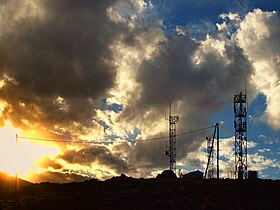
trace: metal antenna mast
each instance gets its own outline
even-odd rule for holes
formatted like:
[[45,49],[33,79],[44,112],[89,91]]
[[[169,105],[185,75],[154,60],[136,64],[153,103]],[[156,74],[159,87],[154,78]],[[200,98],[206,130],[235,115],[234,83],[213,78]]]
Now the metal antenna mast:
[[235,175],[237,175],[238,179],[248,178],[247,177],[247,99],[246,92],[244,95],[241,91],[240,94],[234,96],[234,117],[235,139]]
[[217,152],[216,150],[217,158],[217,179],[219,179],[219,123],[217,123],[216,122],[214,131],[212,137],[206,137],[207,142],[207,146],[208,160],[204,176],[204,180],[208,174],[208,178],[213,178],[214,172],[214,160],[213,162],[214,156],[214,151],[213,153],[214,147],[214,143],[215,137],[217,140]]
[[16,163],[16,167],[15,182],[15,192],[19,191],[18,190],[18,134],[16,134],[16,158],[17,156],[16,161],[17,161]]
[[207,151],[208,161],[205,174],[204,178],[206,178],[206,176],[207,174],[209,179],[213,178],[214,172],[214,167],[213,156],[214,142],[214,138],[210,137],[206,137],[207,145]]
[[170,110],[168,121],[169,119],[169,145],[167,148],[167,152],[166,150],[165,155],[169,156],[170,158],[170,170],[172,170],[176,175],[176,124],[179,120],[179,116],[172,116],[171,111],[171,105],[168,107],[170,108],[169,112]]

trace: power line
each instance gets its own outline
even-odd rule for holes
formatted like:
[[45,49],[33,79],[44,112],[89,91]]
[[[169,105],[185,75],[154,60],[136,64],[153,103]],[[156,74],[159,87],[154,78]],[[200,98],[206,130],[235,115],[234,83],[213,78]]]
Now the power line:
[[162,139],[169,138],[169,136],[161,136],[163,137],[158,137],[145,139],[139,140],[141,139],[138,140],[134,140],[137,142],[142,142],[151,141],[158,140]]
[[[18,136],[19,139],[23,139],[39,141],[57,142],[65,143],[82,144],[99,144],[108,143],[112,143],[115,141],[100,141],[92,140],[90,141],[82,140],[64,139],[66,140],[59,139],[55,139],[39,138],[22,136]],[[210,126],[206,127],[181,133],[177,134],[177,136],[180,136],[187,135],[205,130],[210,129],[208,128],[212,128],[215,126]],[[158,140],[169,138],[169,136],[163,136],[161,137],[149,138],[141,140],[137,140],[133,142],[144,142]],[[131,142],[133,141],[128,141]]]
[[113,143],[113,141],[93,141],[77,140],[68,139],[70,140],[53,139],[39,138],[32,137],[18,136],[18,138],[23,139],[33,140],[38,141],[44,141],[53,142],[70,143],[79,143],[83,144],[90,143],[88,144],[95,143]]
[[[187,135],[198,132],[209,129],[210,128],[216,127],[214,126],[207,126],[209,127],[199,128],[201,129],[192,130],[187,132],[176,134],[176,136],[180,136]],[[144,142],[153,140],[157,140],[162,139],[169,138],[169,136],[165,136],[163,137],[158,137],[152,138],[141,140],[135,140],[139,142]]]
[[188,132],[176,134],[176,136],[188,135],[189,134],[194,133],[205,130],[216,127],[214,126],[209,126],[207,127],[195,130],[190,131]]

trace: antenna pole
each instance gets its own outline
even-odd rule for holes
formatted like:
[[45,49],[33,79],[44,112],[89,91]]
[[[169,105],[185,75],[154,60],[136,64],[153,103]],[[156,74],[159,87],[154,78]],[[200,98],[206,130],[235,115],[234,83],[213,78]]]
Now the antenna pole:
[[217,179],[219,179],[219,123],[216,123],[217,133]]
[[245,72],[245,95],[247,95],[247,76]]
[[16,164],[16,168],[15,181],[15,192],[19,191],[18,190],[18,134],[16,134],[16,162],[17,160]]
[[213,178],[214,170],[213,154],[214,152],[214,143],[215,137],[217,140],[217,179],[219,179],[219,123],[216,123],[214,127],[213,136],[211,137],[206,137],[207,143],[207,153],[208,159],[207,164],[204,175],[204,178],[205,180],[208,174],[208,178]]

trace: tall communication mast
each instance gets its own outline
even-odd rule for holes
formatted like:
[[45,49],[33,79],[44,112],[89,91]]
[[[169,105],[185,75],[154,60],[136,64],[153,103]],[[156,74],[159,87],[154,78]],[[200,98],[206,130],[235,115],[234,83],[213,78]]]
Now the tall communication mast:
[[217,179],[219,179],[219,123],[216,123],[214,127],[213,125],[214,129],[213,136],[211,137],[206,137],[207,143],[207,153],[208,159],[206,168],[204,176],[204,180],[208,175],[208,178],[214,178],[214,141],[216,137],[217,145],[216,151],[217,159],[216,157],[217,163]]
[[164,154],[170,157],[170,170],[172,170],[176,175],[176,124],[179,120],[179,116],[172,116],[171,111],[171,104],[170,106],[170,111],[168,121],[169,119],[169,145],[167,146],[167,150]]
[[237,175],[238,179],[242,179],[247,178],[247,99],[246,92],[244,95],[241,91],[239,94],[234,96],[234,117],[235,139],[235,175]]
[[214,138],[210,137],[206,137],[207,149],[207,153],[208,161],[205,174],[205,178],[206,178],[206,174],[207,174],[209,179],[213,178],[214,172],[214,162],[213,157],[214,157],[213,153],[214,145]]

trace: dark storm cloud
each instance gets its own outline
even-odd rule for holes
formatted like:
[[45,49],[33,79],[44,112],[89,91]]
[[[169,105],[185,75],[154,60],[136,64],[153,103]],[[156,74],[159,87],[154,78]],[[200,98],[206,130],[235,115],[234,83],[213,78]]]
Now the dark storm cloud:
[[109,149],[104,146],[91,146],[89,147],[83,148],[77,151],[71,150],[65,151],[64,154],[58,156],[57,158],[63,159],[64,160],[68,162],[68,163],[75,164],[75,163],[87,166],[94,165],[98,165],[103,166],[107,168],[112,169],[118,173],[122,173],[127,172],[131,170],[132,172],[133,168],[129,167],[126,161],[122,159],[117,155],[112,153]]
[[[21,7],[12,7],[13,1],[4,3],[0,11],[6,14],[2,17],[10,17],[1,22],[2,28],[0,35],[0,75],[7,83],[1,90],[0,94],[1,99],[7,102],[10,107],[5,110],[5,117],[20,123],[21,118],[33,121],[36,117],[36,121],[45,122],[51,125],[69,123],[77,121],[82,124],[89,126],[94,115],[94,102],[107,95],[107,91],[114,86],[115,76],[115,67],[110,49],[111,45],[126,28],[112,21],[107,15],[107,9],[118,1],[87,1],[67,0],[57,1],[47,0],[41,2],[42,17],[26,15],[20,18],[15,17],[20,11]],[[58,105],[53,101],[59,96],[65,99],[65,104]],[[32,107],[42,114],[37,117],[30,115],[33,111]],[[25,103],[25,107],[19,107],[20,102]]]
[[[141,172],[147,169],[151,170],[146,175],[150,173],[152,170],[159,169],[165,169],[169,167],[169,157],[164,154],[164,153],[168,148],[165,146],[168,145],[169,140],[167,137],[166,139],[150,141],[137,142],[135,146],[132,150],[129,156],[129,164],[134,165]],[[209,130],[190,135],[176,137],[176,156],[177,160],[187,157],[190,152],[197,151],[201,144],[205,140],[205,136],[209,135],[213,131]],[[183,129],[190,129],[186,127]],[[161,134],[160,136],[166,136]],[[193,164],[192,162],[187,164]],[[192,127],[194,124],[192,122]]]
[[114,79],[114,67],[108,62],[111,58],[111,54],[108,48],[118,30],[114,30],[114,24],[108,20],[106,9],[112,3],[109,1],[81,1],[48,1],[48,5],[44,8],[47,12],[47,16],[43,20],[29,19],[24,19],[17,22],[14,30],[9,33],[1,35],[1,55],[10,55],[3,62],[1,70],[14,78],[18,83],[20,87],[27,87],[34,90],[35,94],[47,96],[61,95],[64,97],[97,97],[101,95],[111,86]]
[[[187,36],[179,36],[170,41],[160,49],[161,53],[156,56],[153,61],[148,60],[144,61],[139,71],[138,80],[142,85],[143,88],[140,101],[141,103],[151,105],[167,105],[177,100],[185,100],[197,108],[208,111],[218,109],[230,101],[234,92],[244,88],[244,82],[245,74],[250,72],[251,66],[245,55],[239,47],[233,44],[225,47],[225,56],[218,55],[215,51],[200,52],[198,56],[202,60],[199,64],[195,64],[193,60],[195,51],[199,50],[200,45]],[[230,62],[225,61],[225,57],[230,59]]]

